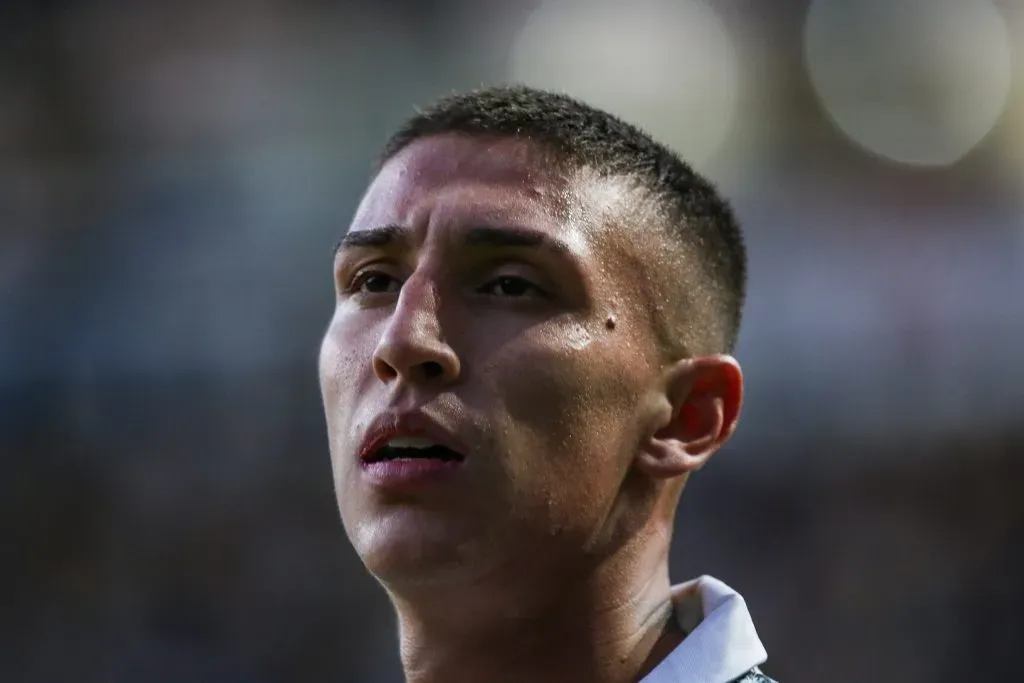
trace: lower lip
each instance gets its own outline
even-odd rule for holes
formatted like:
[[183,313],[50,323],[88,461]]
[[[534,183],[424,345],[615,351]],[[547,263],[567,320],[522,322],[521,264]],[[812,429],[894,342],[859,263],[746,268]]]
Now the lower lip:
[[459,470],[463,463],[455,460],[419,459],[397,459],[375,462],[363,462],[362,469],[369,482],[376,487],[390,489],[415,489],[444,481]]

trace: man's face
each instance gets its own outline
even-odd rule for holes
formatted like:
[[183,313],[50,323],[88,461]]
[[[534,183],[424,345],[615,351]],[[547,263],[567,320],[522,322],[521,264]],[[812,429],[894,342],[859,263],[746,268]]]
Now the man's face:
[[[336,307],[322,344],[319,366],[337,498],[346,532],[368,568],[385,582],[421,581],[454,573],[461,580],[502,569],[531,567],[602,553],[631,518],[624,485],[638,447],[649,434],[649,400],[659,374],[658,354],[638,284],[642,275],[623,254],[638,253],[622,226],[609,219],[615,200],[613,186],[594,179],[569,181],[547,170],[541,151],[526,141],[446,135],[417,140],[389,161],[369,187],[334,263]],[[396,424],[412,413],[415,425],[429,424],[461,451],[462,461],[410,473],[399,465],[368,464],[360,455],[375,426]]]

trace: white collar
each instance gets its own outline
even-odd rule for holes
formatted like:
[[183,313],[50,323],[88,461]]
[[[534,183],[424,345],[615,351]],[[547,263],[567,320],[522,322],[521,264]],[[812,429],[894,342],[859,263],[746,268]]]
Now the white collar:
[[688,635],[655,669],[642,679],[640,683],[730,683],[765,661],[767,653],[759,639],[744,600],[739,594],[722,582],[710,576],[701,577],[673,587],[672,596],[680,623]]

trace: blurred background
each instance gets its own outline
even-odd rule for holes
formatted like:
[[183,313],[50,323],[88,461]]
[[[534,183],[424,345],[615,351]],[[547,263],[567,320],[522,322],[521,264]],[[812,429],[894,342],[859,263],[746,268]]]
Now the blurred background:
[[627,117],[678,149],[732,198],[749,237],[752,288],[740,348],[749,388],[743,422],[734,443],[692,481],[680,509],[673,578],[715,573],[745,594],[771,658],[765,670],[779,680],[839,683],[1018,680],[1024,625],[1024,168],[1024,4],[1016,0],[558,0],[377,0],[181,0],[170,2],[39,0],[5,3],[0,11],[0,544],[0,680],[10,682],[216,681],[220,683],[400,680],[393,615],[349,547],[336,514],[315,367],[318,343],[332,310],[331,254],[368,180],[372,158],[393,127],[436,95],[511,80],[563,90]]

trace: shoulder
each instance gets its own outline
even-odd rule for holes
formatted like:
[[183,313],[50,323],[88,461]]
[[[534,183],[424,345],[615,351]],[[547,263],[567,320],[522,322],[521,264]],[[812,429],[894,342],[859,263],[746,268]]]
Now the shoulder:
[[762,673],[756,666],[755,668],[734,681],[731,683],[776,683],[774,680],[769,678]]

